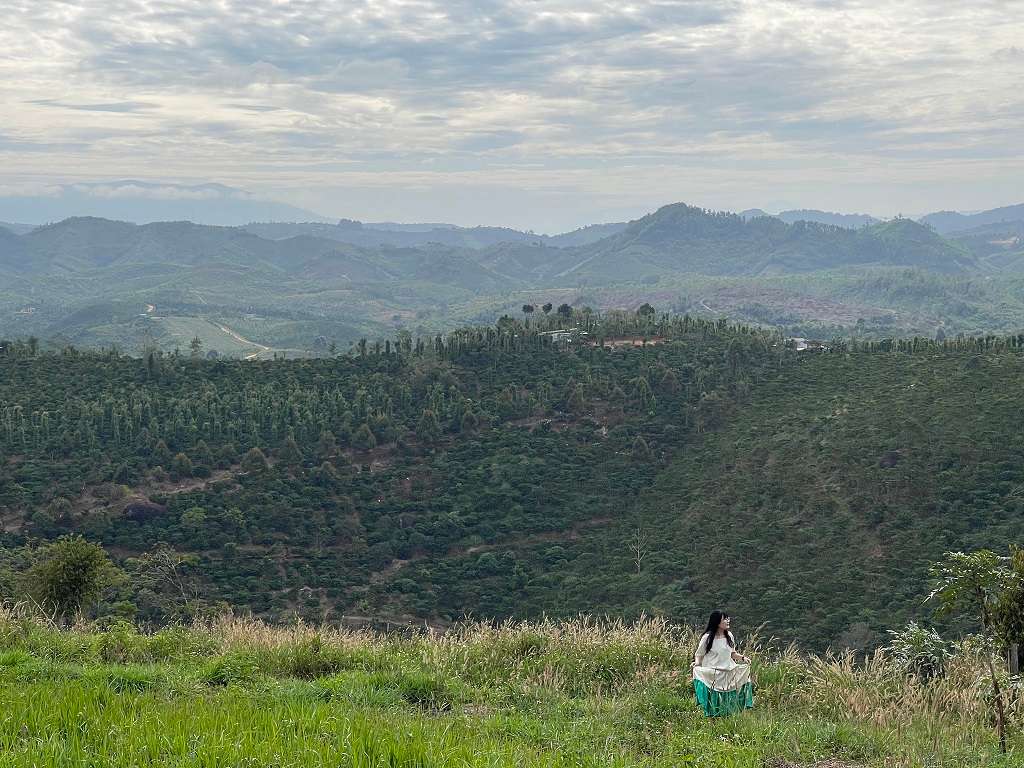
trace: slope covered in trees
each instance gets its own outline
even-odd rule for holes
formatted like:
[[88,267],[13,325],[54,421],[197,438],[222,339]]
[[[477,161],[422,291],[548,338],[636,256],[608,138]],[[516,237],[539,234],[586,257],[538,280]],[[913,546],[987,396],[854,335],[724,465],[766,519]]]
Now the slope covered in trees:
[[[576,314],[567,306],[533,318],[529,328],[510,320],[425,341],[405,337],[340,358],[246,363],[150,355],[146,360],[91,353],[40,354],[25,344],[0,347],[0,516],[8,559],[31,557],[22,547],[30,541],[77,532],[102,543],[134,577],[106,598],[106,609],[159,620],[222,601],[273,619],[296,613],[314,619],[348,615],[444,623],[468,614],[490,617],[652,612],[691,622],[722,602],[782,637],[799,637],[809,647],[870,644],[888,627],[920,612],[921,569],[945,549],[1004,545],[1024,538],[1020,490],[1024,485],[1024,430],[1015,392],[1024,368],[1020,338],[895,342],[799,352],[773,334],[686,318]],[[567,321],[590,331],[567,346],[542,332]],[[180,580],[170,584],[154,570],[155,556],[180,558]]]
[[[256,225],[245,228],[201,226],[182,221],[142,225],[78,217],[20,234],[0,229],[0,336],[41,339],[46,346],[114,346],[136,353],[153,346],[168,351],[185,347],[198,335],[207,350],[231,357],[322,354],[332,344],[345,350],[361,337],[387,337],[402,328],[425,336],[465,323],[491,323],[505,311],[538,300],[603,310],[636,307],[646,302],[668,311],[710,278],[743,288],[752,312],[734,302],[721,304],[736,321],[779,325],[795,336],[806,333],[809,322],[851,333],[857,320],[885,315],[885,322],[856,329],[877,338],[892,333],[1001,332],[1024,324],[1020,301],[1003,302],[1003,283],[987,280],[995,272],[1008,279],[1021,275],[1020,244],[1006,233],[951,241],[912,221],[900,219],[855,229],[803,221],[787,223],[775,217],[748,218],[675,203],[628,224],[590,227],[550,239],[495,228],[437,229],[445,238],[413,229],[384,230],[348,224]],[[931,302],[927,314],[912,307],[923,298],[913,278],[898,270],[922,271],[954,288],[969,279],[979,297],[966,309],[961,302]],[[877,275],[878,289],[855,301],[829,294],[828,282],[866,272]],[[686,310],[716,317],[715,297],[704,295]],[[784,297],[768,283],[789,280]]]

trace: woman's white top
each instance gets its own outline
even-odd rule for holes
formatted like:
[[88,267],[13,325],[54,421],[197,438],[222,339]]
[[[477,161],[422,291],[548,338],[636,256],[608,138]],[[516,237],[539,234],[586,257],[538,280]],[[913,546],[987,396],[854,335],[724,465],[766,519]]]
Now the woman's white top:
[[[724,636],[716,636],[709,651],[706,647],[708,634],[704,633],[699,642],[694,657],[693,678],[699,680],[711,689],[722,692],[736,690],[750,681],[750,667],[746,664],[738,664],[732,659],[733,647]],[[729,637],[735,641],[730,632]]]

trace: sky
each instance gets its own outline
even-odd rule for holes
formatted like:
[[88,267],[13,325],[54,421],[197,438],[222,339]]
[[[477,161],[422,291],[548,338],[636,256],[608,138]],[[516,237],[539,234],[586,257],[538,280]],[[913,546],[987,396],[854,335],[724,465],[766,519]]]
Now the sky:
[[1024,0],[680,0],[546,0],[371,0],[3,0],[0,51],[0,202],[61,196],[67,189],[112,200],[132,192],[103,183],[128,178],[151,199],[191,194],[180,185],[215,184],[337,218],[501,225],[552,233],[599,221],[625,220],[675,201],[728,210],[812,208],[888,216],[945,209],[976,210],[1024,202]]

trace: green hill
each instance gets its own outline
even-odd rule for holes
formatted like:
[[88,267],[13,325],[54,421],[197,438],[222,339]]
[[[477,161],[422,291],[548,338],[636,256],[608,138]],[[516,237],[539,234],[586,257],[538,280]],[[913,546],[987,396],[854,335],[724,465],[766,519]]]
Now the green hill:
[[757,275],[806,272],[868,265],[921,267],[942,273],[961,273],[978,268],[973,256],[921,225],[904,218],[855,230],[803,220],[788,224],[774,217],[744,218],[735,214],[709,211],[681,204],[666,206],[630,224],[624,231],[590,247],[582,260],[558,276],[588,277],[607,280],[623,273],[620,269],[648,271],[658,275],[667,271],[720,275]]
[[[224,602],[274,620],[296,615],[318,622],[347,615],[445,625],[464,616],[528,618],[598,612],[630,617],[646,613],[694,623],[713,605],[726,603],[750,623],[810,648],[871,646],[889,626],[921,615],[922,569],[947,549],[1005,545],[1024,539],[1019,488],[1024,487],[1024,425],[1015,392],[1024,368],[1020,338],[854,344],[824,352],[798,352],[777,335],[689,318],[579,314],[570,320],[614,346],[560,346],[541,333],[564,322],[553,313],[526,327],[513,321],[425,340],[402,339],[343,358],[249,363],[155,355],[145,360],[73,351],[39,356],[20,344],[0,347],[0,520],[7,549],[74,531],[102,542],[129,571],[160,541],[189,556],[188,577],[206,604]],[[142,619],[161,621],[183,609],[173,595],[142,589],[137,578],[108,599]]]
[[[174,330],[185,325],[138,322],[137,316],[173,317],[229,331],[200,337],[221,355],[242,356],[254,346],[287,356],[320,354],[326,344],[346,349],[361,338],[382,338],[401,329],[427,336],[467,322],[487,323],[551,294],[578,307],[633,309],[647,301],[662,310],[683,309],[714,316],[720,306],[736,320],[777,325],[795,335],[849,333],[858,319],[884,318],[855,330],[879,338],[890,334],[1004,332],[1024,326],[1024,310],[1004,281],[987,281],[994,273],[1011,280],[1022,265],[1015,242],[976,236],[952,242],[907,219],[854,229],[804,221],[788,224],[776,217],[745,218],[676,203],[628,224],[592,227],[552,239],[493,228],[433,230],[452,237],[424,241],[429,231],[318,224],[215,227],[175,221],[138,225],[82,216],[23,233],[0,231],[0,337],[37,337],[57,347],[71,339],[79,345],[117,347],[138,353],[154,344],[167,352],[190,343]],[[971,302],[925,302],[914,279],[905,279],[911,269],[945,281],[946,293],[955,293],[964,280],[974,280]],[[850,300],[833,292],[834,283],[870,270],[878,275],[862,287],[878,287]],[[682,301],[711,280],[732,282],[726,293],[745,295],[742,303],[714,294],[698,295],[692,307]],[[134,315],[89,323],[91,307],[134,306]],[[351,229],[371,239],[345,243]]]

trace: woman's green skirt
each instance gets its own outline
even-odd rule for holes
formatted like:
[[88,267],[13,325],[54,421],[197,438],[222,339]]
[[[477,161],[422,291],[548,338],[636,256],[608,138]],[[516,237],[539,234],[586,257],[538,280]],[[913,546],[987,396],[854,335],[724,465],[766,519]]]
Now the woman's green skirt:
[[744,709],[749,709],[753,707],[753,684],[749,682],[745,684],[738,689],[724,692],[711,689],[699,680],[694,680],[695,691],[697,700],[705,714],[709,717],[727,716]]

